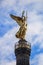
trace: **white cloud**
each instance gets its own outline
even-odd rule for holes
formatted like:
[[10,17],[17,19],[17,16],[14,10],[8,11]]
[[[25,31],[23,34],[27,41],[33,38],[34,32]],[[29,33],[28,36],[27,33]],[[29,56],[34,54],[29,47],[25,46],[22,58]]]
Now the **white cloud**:
[[24,6],[28,4],[33,3],[41,2],[43,0],[39,1],[41,0],[19,0],[19,5],[23,6],[24,4]]
[[[19,27],[15,27],[15,28],[11,30],[7,33],[1,38],[0,39],[0,54],[1,58],[0,56],[1,61],[0,62],[3,62],[3,60],[8,60],[7,59],[6,57],[10,58],[11,57],[11,61],[13,57],[12,56],[13,53],[15,58],[14,49],[16,48],[14,46],[17,41],[19,40],[17,38],[16,40],[15,34],[18,28]],[[9,56],[10,54],[10,57]],[[5,62],[6,62],[7,61],[5,61]]]
[[43,54],[41,54],[37,57],[39,58],[38,61],[38,65],[43,65]]
[[[29,16],[28,17],[27,24],[28,22],[27,34],[27,36],[26,36],[28,40],[31,40],[29,41],[33,43],[32,44],[32,45],[38,41],[38,42],[43,43],[41,42],[43,39],[43,22],[40,20],[41,16],[36,14],[36,12],[32,12],[28,13]],[[32,38],[35,36],[33,35],[38,35],[36,39],[35,38],[34,42],[32,42]]]
[[13,7],[11,6],[16,4],[16,1],[14,0],[3,0],[1,4],[1,6],[5,8],[9,6],[11,7]]
[[[30,6],[28,4],[34,3],[32,7],[33,7],[33,12],[35,10],[39,10],[37,11],[42,10],[43,10],[42,4],[43,6],[43,1],[41,0],[31,0],[33,1],[29,0],[22,0],[16,1],[18,0],[14,1],[16,0],[3,0],[0,5],[1,5],[1,9],[2,7],[8,11],[9,11],[13,10],[17,12],[20,11],[24,10],[25,8],[25,10],[28,9],[24,7],[27,5]],[[31,9],[31,8],[30,7],[30,9]]]
[[40,54],[38,54],[33,58],[35,59],[31,60],[31,63],[30,61],[31,65],[43,65],[43,53]]
[[13,62],[11,63],[5,64],[8,65],[13,65],[11,64],[15,65],[17,64]]
[[6,65],[16,65],[16,61],[15,60],[14,61],[4,64]]
[[0,65],[16,65],[16,61],[14,60],[15,61],[7,62],[5,61],[1,62],[1,64]]
[[43,11],[43,6],[42,8],[43,4],[43,1],[40,1],[39,3],[38,1],[34,7],[37,11]]

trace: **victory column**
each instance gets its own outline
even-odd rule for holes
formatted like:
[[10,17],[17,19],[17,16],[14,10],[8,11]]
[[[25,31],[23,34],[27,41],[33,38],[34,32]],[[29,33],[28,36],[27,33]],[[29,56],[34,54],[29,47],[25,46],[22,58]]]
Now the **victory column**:
[[30,60],[31,47],[30,43],[25,40],[25,38],[27,27],[27,21],[26,23],[27,17],[27,13],[25,17],[24,14],[25,11],[22,12],[22,17],[11,15],[13,14],[10,14],[11,18],[15,20],[18,24],[20,27],[19,31],[17,32],[15,36],[18,38],[19,38],[19,40],[15,45],[15,51],[16,61],[16,65],[30,65],[30,63],[29,58]]

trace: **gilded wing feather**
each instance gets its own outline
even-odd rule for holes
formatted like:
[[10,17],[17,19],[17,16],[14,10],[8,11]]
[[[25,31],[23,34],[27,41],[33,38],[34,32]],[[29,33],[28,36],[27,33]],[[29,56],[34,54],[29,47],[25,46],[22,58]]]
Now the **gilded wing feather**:
[[10,13],[11,18],[15,20],[18,24],[20,27],[22,25],[24,21],[23,20],[21,17],[15,16],[11,14]]

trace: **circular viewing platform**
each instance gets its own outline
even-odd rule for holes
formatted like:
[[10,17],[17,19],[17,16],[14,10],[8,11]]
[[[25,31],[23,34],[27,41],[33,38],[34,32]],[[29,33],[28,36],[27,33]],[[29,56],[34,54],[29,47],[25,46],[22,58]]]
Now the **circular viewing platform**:
[[30,55],[31,49],[31,44],[25,40],[19,40],[15,45],[15,54],[16,56],[20,54],[25,54]]
[[16,42],[15,47],[15,49],[19,48],[23,48],[23,47],[27,48],[31,48],[31,44],[25,40],[18,40],[20,41]]

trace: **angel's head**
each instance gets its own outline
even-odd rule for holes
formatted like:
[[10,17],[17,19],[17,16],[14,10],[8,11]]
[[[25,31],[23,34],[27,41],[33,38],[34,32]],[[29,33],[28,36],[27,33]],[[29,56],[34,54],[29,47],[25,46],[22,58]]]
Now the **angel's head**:
[[22,17],[23,21],[26,21],[26,17],[24,16]]

